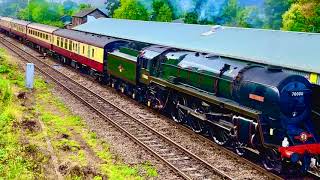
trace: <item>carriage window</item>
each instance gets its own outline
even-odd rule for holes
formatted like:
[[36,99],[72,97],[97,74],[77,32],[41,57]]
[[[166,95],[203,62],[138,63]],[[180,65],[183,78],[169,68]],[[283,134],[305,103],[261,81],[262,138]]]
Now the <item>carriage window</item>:
[[90,52],[91,48],[92,47],[88,46],[87,55],[87,57],[90,57]]
[[92,49],[92,56],[94,59],[95,50],[96,49]]
[[68,49],[68,40],[66,38],[65,41],[64,48],[67,49]]
[[60,44],[60,39],[61,38],[57,37],[57,46],[61,45]]
[[82,50],[82,54],[85,54],[85,47],[83,46]]
[[60,47],[63,48],[63,43],[64,39],[62,38],[61,37]]
[[46,40],[49,40],[49,37],[46,33]]
[[69,49],[71,52],[72,48],[72,45],[73,43],[70,39],[69,44]]

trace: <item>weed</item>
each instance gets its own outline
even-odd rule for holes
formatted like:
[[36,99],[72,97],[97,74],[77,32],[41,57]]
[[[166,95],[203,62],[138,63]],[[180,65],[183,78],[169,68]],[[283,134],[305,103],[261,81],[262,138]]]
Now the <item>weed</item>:
[[3,106],[7,106],[8,102],[10,102],[12,98],[13,95],[12,90],[10,86],[10,81],[6,80],[0,78],[0,105]]
[[145,162],[147,163],[141,165],[143,170],[145,171],[148,177],[157,177],[158,175],[158,173],[154,166],[149,162]]
[[80,150],[80,146],[78,142],[73,140],[64,139],[60,139],[60,140],[54,142],[54,145],[58,148],[64,151],[70,151],[75,152],[79,150]]
[[86,157],[85,152],[84,150],[79,150],[75,155],[71,155],[70,159],[74,161],[74,162],[78,162],[82,167],[87,165],[87,161]]

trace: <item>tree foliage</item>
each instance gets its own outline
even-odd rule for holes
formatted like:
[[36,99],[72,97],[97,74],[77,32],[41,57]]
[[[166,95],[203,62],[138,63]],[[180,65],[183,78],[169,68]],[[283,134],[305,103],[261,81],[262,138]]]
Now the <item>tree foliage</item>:
[[254,22],[254,18],[258,18],[251,15],[256,11],[256,8],[252,7],[243,7],[239,5],[238,0],[228,0],[225,6],[223,7],[221,17],[223,24],[231,26],[244,27],[250,27],[254,26],[249,22]]
[[16,17],[19,11],[27,6],[27,1],[25,0],[0,0],[0,15],[3,16],[7,16]]
[[69,15],[70,16],[84,9],[89,8],[92,6],[89,4],[82,4],[78,5],[78,4],[70,0],[65,1],[61,4],[62,3],[58,3],[50,2],[46,0],[30,0],[29,4],[24,8],[20,10],[18,14],[17,13],[18,18],[35,22],[51,25],[61,27],[64,25],[60,18],[65,15]]
[[69,0],[65,0],[67,1],[64,1],[62,5],[63,5],[64,13],[66,15],[72,15],[76,13],[77,10],[78,12],[79,7],[78,9],[78,4],[73,1]]
[[114,18],[124,19],[143,20],[149,20],[149,15],[147,10],[142,4],[135,0],[120,0],[120,7],[115,10],[114,13]]
[[283,16],[283,29],[286,30],[293,31],[314,32],[320,32],[320,0],[297,0]]
[[267,28],[276,29],[280,29],[282,25],[282,16],[290,7],[292,0],[267,0],[264,2],[265,20],[265,27]]
[[188,12],[190,13],[186,13],[184,20],[184,23],[191,24],[197,24],[198,22],[199,17],[197,13],[195,12]]
[[79,11],[83,11],[81,10],[92,8],[91,4],[80,3],[79,6],[78,12]]
[[119,8],[120,4],[119,0],[108,0],[105,2],[105,6],[107,11],[108,16],[111,17],[114,15],[114,11],[118,8]]
[[57,3],[50,3],[45,0],[31,0],[28,6],[24,9],[19,12],[18,17],[22,19],[36,22],[51,25],[59,26],[60,28],[64,24],[60,21],[60,17],[64,15],[64,10],[62,5]]
[[172,21],[173,17],[173,12],[171,7],[170,6],[168,1],[166,0],[154,0],[152,4],[153,11],[152,16],[152,20],[167,22],[168,22]]

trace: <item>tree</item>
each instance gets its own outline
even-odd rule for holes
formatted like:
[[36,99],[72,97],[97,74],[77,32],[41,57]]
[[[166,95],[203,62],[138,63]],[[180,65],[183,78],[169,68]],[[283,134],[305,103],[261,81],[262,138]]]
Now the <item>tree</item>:
[[264,9],[266,18],[265,19],[265,27],[273,29],[280,29],[282,25],[282,15],[289,9],[291,4],[291,0],[266,0],[264,3]]
[[168,22],[172,21],[173,17],[173,13],[171,8],[167,0],[154,0],[152,4],[153,10],[152,16],[152,20],[167,22]]
[[188,12],[190,13],[186,13],[184,20],[184,23],[191,24],[197,24],[198,22],[198,18],[199,20],[198,14],[195,12]]
[[240,27],[255,27],[256,23],[260,21],[259,20],[257,16],[257,9],[254,7],[243,7],[239,5],[238,0],[228,0],[224,7],[222,8],[221,19],[222,23],[226,25]]
[[135,0],[120,0],[120,7],[115,10],[114,13],[114,18],[124,19],[143,20],[149,20],[149,15],[146,9],[142,4]]
[[320,0],[297,0],[283,16],[283,30],[295,31],[312,32],[320,32]]
[[107,0],[105,3],[106,8],[108,16],[112,17],[114,13],[114,12],[118,7],[119,9],[120,3],[118,0]]
[[77,11],[78,7],[78,4],[70,0],[67,0],[63,2],[64,14],[72,16],[70,15],[72,15],[76,12],[74,11]]
[[64,9],[62,5],[57,3],[50,3],[45,0],[31,0],[26,8],[21,10],[18,15],[19,18],[45,24],[63,27],[63,23],[60,21],[60,17],[64,15]]
[[19,12],[19,10],[26,7],[27,5],[27,1],[25,0],[0,0],[0,15],[3,16],[7,16],[16,17]]
[[79,10],[77,11],[83,11],[81,10],[92,8],[91,4],[88,4],[82,3],[80,4],[79,5]]
[[240,12],[241,11],[241,7],[239,5],[237,0],[228,0],[226,4],[223,8],[222,11],[222,15],[221,15],[223,20],[225,24],[233,25],[237,25],[236,18]]

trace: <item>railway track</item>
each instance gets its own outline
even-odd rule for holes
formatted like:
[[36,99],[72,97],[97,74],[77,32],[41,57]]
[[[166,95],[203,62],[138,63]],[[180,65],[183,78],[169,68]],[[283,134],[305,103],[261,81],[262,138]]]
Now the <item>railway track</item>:
[[[1,36],[2,39],[8,43],[6,46],[16,53],[21,52],[37,61],[36,65],[39,71],[49,77],[87,105],[99,113],[101,116],[109,121],[135,141],[153,154],[174,170],[180,175],[186,179],[215,179],[219,178],[226,179],[233,179],[227,175],[192,153],[185,149],[168,138],[160,134],[138,119],[125,112],[119,107],[110,102],[83,86],[74,81],[65,75],[54,69],[49,65],[44,63],[33,55],[22,50],[11,42],[7,41]],[[260,166],[258,166],[249,160],[238,156],[234,153],[226,148],[215,145],[217,147],[245,163],[250,165],[260,172],[267,175],[271,179],[276,179],[289,178],[284,176],[278,176],[267,171]],[[60,79],[55,78],[49,73],[40,71],[48,68],[66,79]],[[79,90],[71,90],[72,88],[66,83],[62,83],[70,80],[73,84],[77,84],[78,88],[83,88],[86,92]],[[307,179],[315,179],[320,177],[313,173],[309,173]],[[198,136],[202,139],[209,142],[208,138]],[[18,54],[21,58],[26,60],[25,56]],[[191,130],[183,126],[182,126],[185,130],[190,132]]]
[[200,158],[163,135],[157,132],[147,125],[136,118],[130,115],[116,105],[108,101],[104,98],[66,76],[45,63],[37,57],[21,49],[13,43],[1,36],[1,43],[20,57],[27,62],[34,63],[36,68],[39,72],[52,80],[86,105],[94,110],[103,118],[111,123],[117,128],[123,132],[133,140],[151,153],[185,179],[232,179],[231,177]]

